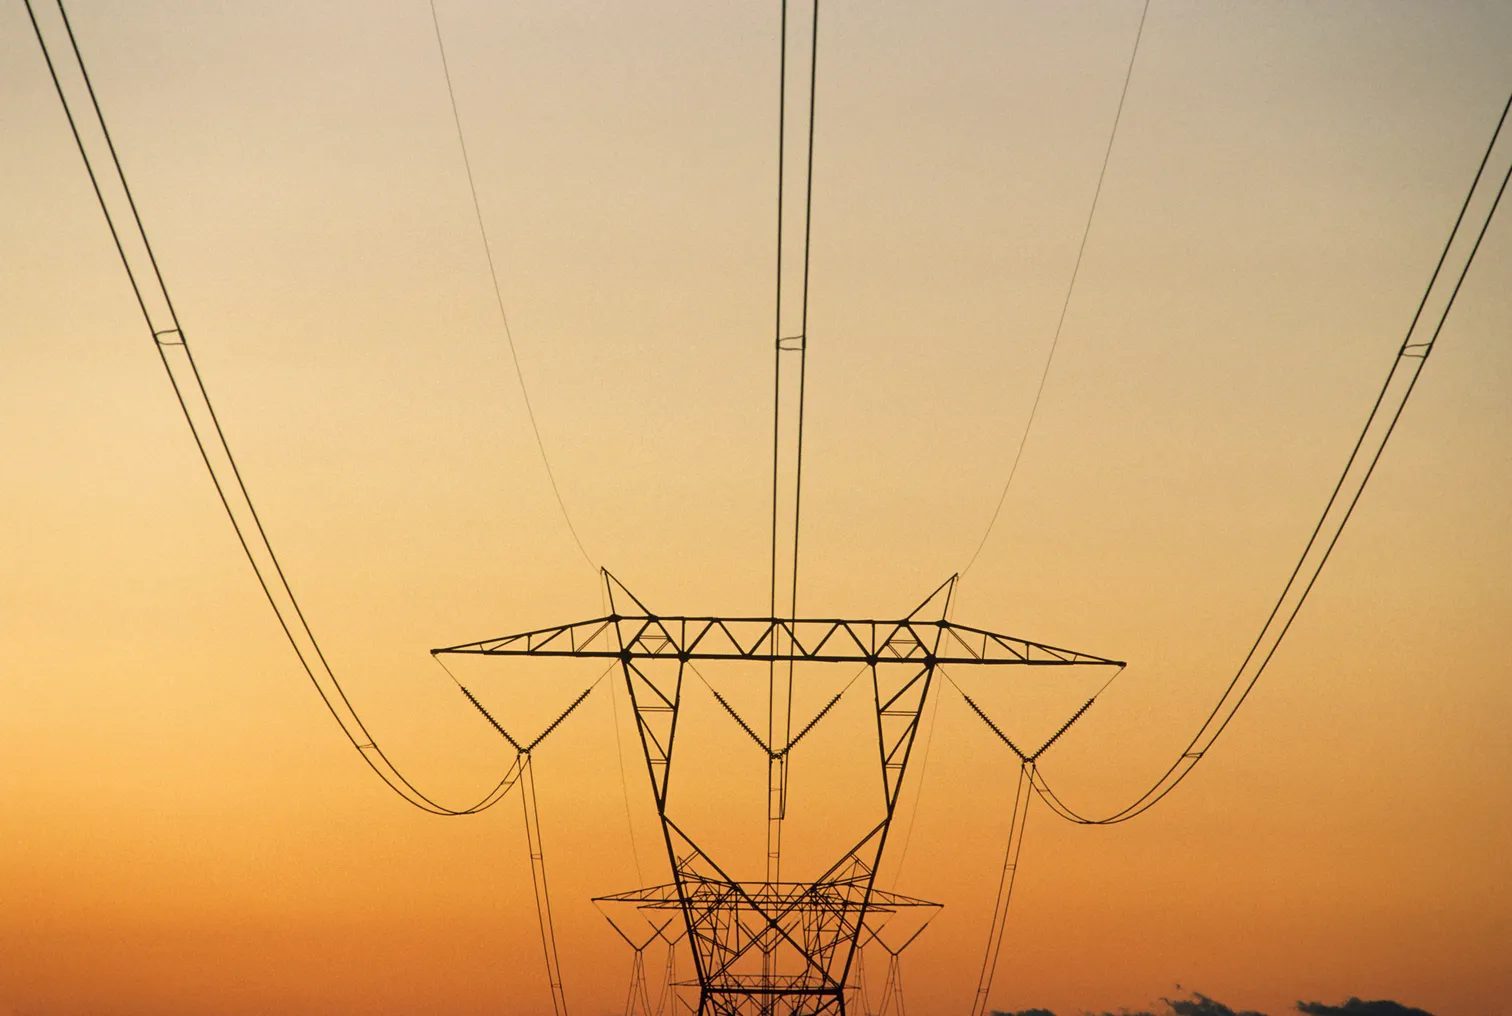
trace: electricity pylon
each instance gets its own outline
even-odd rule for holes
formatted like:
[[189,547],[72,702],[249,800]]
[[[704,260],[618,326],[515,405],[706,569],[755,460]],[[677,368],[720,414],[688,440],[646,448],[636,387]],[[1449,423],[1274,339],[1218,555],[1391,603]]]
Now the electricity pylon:
[[[888,956],[888,965],[878,1004],[874,1010],[869,1007],[864,976],[858,976],[856,988],[862,1016],[906,1016],[903,995],[901,967],[901,953],[924,931],[928,921],[918,925],[908,937],[898,946],[890,946],[881,936],[882,928],[866,929],[870,934],[870,941],[879,945]],[[858,975],[861,971],[861,958],[858,954],[857,963]]]
[[[878,888],[876,879],[925,705],[940,666],[1123,666],[1115,661],[956,624],[947,620],[954,575],[908,615],[893,620],[801,618],[797,608],[803,461],[818,10],[818,0],[783,1],[780,69],[771,551],[769,614],[764,617],[673,616],[654,613],[604,570],[610,613],[594,619],[442,649],[433,653],[616,660],[630,697],[671,871],[671,881],[597,898],[597,902],[637,906],[656,927],[669,915],[679,918],[692,955],[700,1016],[804,1016],[846,1012],[846,988],[858,950],[882,924],[905,912],[932,915],[938,904]],[[760,880],[740,878],[693,839],[669,799],[686,675],[708,660],[763,665],[769,693],[764,737],[711,682],[714,697],[767,755],[765,869]],[[795,734],[793,724],[795,673],[800,664],[848,665],[870,677],[880,781],[876,824],[858,830],[853,846],[809,880],[793,880],[782,866],[790,752],[841,699],[841,691]],[[889,975],[897,983],[896,956]]]
[[662,916],[660,922],[650,924],[650,933],[639,940],[626,931],[610,914],[601,910],[610,925],[631,949],[633,954],[632,969],[624,1016],[664,1016],[668,1007],[665,1003],[671,1000],[669,994],[674,988],[670,962],[656,1006],[652,1004],[648,988],[644,954],[647,947],[658,941],[666,942],[669,948],[669,957],[677,939],[667,937],[666,931],[676,920],[676,915]]
[[[600,897],[599,901],[636,904],[652,919],[670,914],[679,918],[691,949],[700,1016],[798,1016],[846,1012],[845,989],[858,946],[885,920],[902,911],[937,907],[927,901],[880,889],[875,882],[923,713],[939,667],[1118,667],[1120,662],[962,625],[946,620],[954,576],[907,616],[892,620],[662,615],[650,610],[609,573],[603,572],[611,613],[589,620],[435,650],[438,655],[561,657],[617,661],[631,701],[671,871],[671,882]],[[776,667],[815,663],[856,666],[870,676],[880,791],[878,819],[840,857],[810,880],[739,878],[693,839],[673,813],[670,795],[685,680],[694,666],[706,661],[740,661]],[[779,743],[766,742],[711,683],[716,698],[771,759],[786,762],[793,748],[838,703],[840,692],[803,727]]]

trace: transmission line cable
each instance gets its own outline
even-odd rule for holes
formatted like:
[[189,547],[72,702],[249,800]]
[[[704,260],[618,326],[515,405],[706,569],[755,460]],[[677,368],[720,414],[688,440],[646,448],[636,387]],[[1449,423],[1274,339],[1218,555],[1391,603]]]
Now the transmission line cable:
[[[796,418],[792,456],[793,466],[791,574],[784,617],[796,618],[801,521],[806,381],[806,361],[811,251],[812,193],[819,1],[812,0],[811,10],[804,192],[798,335],[784,335],[784,277],[788,259],[784,245],[785,182],[788,166],[787,126],[789,94],[788,84],[789,0],[782,0],[780,25],[776,227],[776,265],[774,323],[774,387],[771,537],[769,608],[772,618],[778,617],[779,549],[782,515],[780,492],[784,461],[782,445],[784,353],[796,353]],[[777,880],[781,853],[781,824],[785,816],[787,779],[785,755],[770,755],[768,773],[768,879]],[[767,745],[786,742],[791,731],[794,661],[788,660],[785,676],[779,678],[779,666],[775,658],[769,666]]]
[[[812,15],[802,258],[802,281],[800,299],[800,332],[798,336],[798,384],[793,514],[794,522],[791,587],[789,591],[788,616],[795,615],[799,550],[799,521],[801,502],[807,333],[811,252],[812,178],[814,138],[815,90],[817,71],[817,32],[819,3],[815,0]],[[777,563],[780,508],[778,502],[780,457],[781,379],[781,354],[793,350],[783,346],[783,316],[784,295],[783,246],[785,191],[787,96],[787,4],[784,0],[782,7],[782,37],[779,71],[780,81],[776,242],[777,258],[775,302],[775,367],[776,377],[773,426],[772,570],[771,607],[774,617],[777,609]]]
[[[391,761],[365,725],[333,671],[293,591],[252,500],[195,361],[144,226],[62,0],[54,0],[87,100],[84,125],[70,100],[32,1],[25,0],[28,15],[87,173],[135,297],[199,453],[256,578],[300,664],[324,704],[365,763],[397,794],[422,811],[451,816],[477,813],[498,803],[520,778],[520,766],[517,758],[493,787],[472,805],[461,807],[443,805],[416,787]],[[108,152],[108,169],[99,172],[81,131],[86,125]],[[125,215],[112,202],[124,203]],[[106,187],[116,196],[107,199]]]
[[435,0],[429,2],[437,45],[463,163],[481,243],[487,264],[499,318],[511,357],[516,379],[542,464],[561,515],[580,554],[596,575],[599,567],[587,551],[568,510],[549,459],[526,383],[502,295],[501,286],[479,199],[448,62]]
[[[555,1016],[567,1016],[567,1012],[547,880],[533,765],[533,750],[577,709],[618,664],[614,663],[607,668],[532,740],[524,744],[508,733],[471,691],[457,681],[458,687],[473,706],[516,751],[516,768],[522,789],[521,793],[537,918]],[[443,667],[455,682],[455,677],[443,662]]]
[[938,668],[940,674],[972,711],[1017,757],[1019,766],[1002,872],[1000,878],[977,987],[972,1006],[972,1016],[984,1016],[989,992],[999,961],[1029,806],[1037,792],[1037,760],[1065,734],[1089,709],[1125,668],[1120,664],[1112,676],[1052,734],[1035,751],[1026,752],[1013,742],[1008,736],[968,694],[943,666]]
[[1036,767],[1032,760],[1022,760],[1020,765],[1003,864],[997,888],[987,944],[973,1001],[971,1016],[986,1016],[987,1001],[998,964],[1006,927],[1006,920],[1014,886],[1029,808],[1034,796],[1033,790]]
[[813,3],[812,14],[804,210],[804,231],[802,243],[802,279],[800,299],[800,328],[797,347],[784,347],[783,322],[784,290],[784,250],[783,246],[786,162],[788,4],[783,0],[781,27],[782,36],[779,64],[778,178],[777,182],[775,320],[773,451],[771,578],[770,604],[773,617],[777,616],[777,566],[780,513],[779,494],[782,357],[783,352],[796,351],[798,355],[798,383],[793,518],[792,572],[787,615],[795,617],[798,574],[804,423],[807,333],[811,252],[812,183],[817,55],[818,0]]
[[979,557],[1001,514],[1028,441],[1052,366],[1079,274],[1120,123],[1149,7],[1149,0],[1145,0],[1099,174],[1068,284],[1035,394],[1002,490],[983,534],[960,574],[964,578]]
[[[617,703],[617,687],[611,687],[609,696],[611,704],[611,717],[613,725],[616,749],[616,758],[619,772],[627,829],[629,835],[633,859],[638,883],[645,884],[632,816],[625,766]],[[634,707],[632,700],[632,712]]]
[[568,1016],[547,881],[533,766],[529,750],[522,752],[522,799],[539,929],[547,969],[554,1016]]
[[814,0],[812,17],[808,116],[805,179],[804,235],[803,239],[801,313],[800,333],[802,337],[803,352],[800,357],[795,474],[792,584],[789,615],[795,617],[799,559],[805,411],[807,326],[809,321],[814,143],[815,129],[819,0]]
[[[1039,772],[1034,773],[1036,792],[1063,818],[1079,824],[1114,824],[1136,817],[1160,801],[1186,778],[1230,723],[1276,653],[1338,541],[1390,439],[1427,360],[1434,347],[1512,177],[1512,150],[1501,155],[1509,163],[1498,187],[1486,170],[1503,135],[1512,101],[1509,95],[1444,247],[1385,380],[1339,478],[1293,570],[1259,632],[1220,699],[1181,754],[1144,793],[1127,806],[1102,818],[1091,818],[1068,807]],[[1477,229],[1457,247],[1467,214],[1483,188],[1496,187]],[[1457,250],[1463,262],[1445,272],[1451,253]],[[1435,300],[1443,300],[1436,313],[1428,308]],[[1502,146],[1512,149],[1512,140]]]

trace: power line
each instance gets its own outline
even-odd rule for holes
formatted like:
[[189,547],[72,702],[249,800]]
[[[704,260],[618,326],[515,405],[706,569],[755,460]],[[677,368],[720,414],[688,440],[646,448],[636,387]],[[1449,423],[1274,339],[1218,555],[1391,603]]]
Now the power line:
[[539,930],[546,965],[554,1016],[567,1016],[568,1010],[566,1004],[547,880],[533,767],[530,753],[527,749],[519,754],[522,759],[522,802],[525,820]]
[[1041,375],[1020,440],[1011,463],[1008,475],[989,521],[975,549],[959,574],[964,578],[979,557],[1000,516],[1027,444],[1046,385],[1072,298],[1117,134],[1149,7],[1149,0],[1145,0],[1135,36],[1130,58],[1104,156],[1076,257]]
[[[779,617],[779,545],[783,525],[782,484],[785,458],[782,440],[784,413],[784,354],[795,354],[796,388],[794,443],[789,446],[793,472],[791,510],[792,536],[791,561],[784,616],[796,617],[801,523],[807,334],[811,253],[812,196],[819,1],[811,0],[808,94],[807,148],[804,163],[803,232],[801,246],[801,295],[797,335],[784,334],[784,279],[789,258],[784,239],[785,181],[788,170],[787,122],[788,108],[789,4],[785,0],[781,3],[779,65],[779,97],[776,222],[776,266],[774,324],[774,388],[769,612],[772,618]],[[781,855],[781,829],[786,803],[786,756],[772,755],[768,764],[768,877],[776,881]],[[775,662],[769,670],[767,744],[785,743],[791,730],[793,666],[790,661],[781,679]]]
[[[1088,818],[1067,806],[1040,773],[1035,773],[1035,789],[1060,816],[1079,824],[1112,824],[1128,820],[1151,808],[1182,782],[1222,734],[1273,658],[1331,554],[1380,459],[1442,329],[1512,177],[1512,152],[1507,153],[1508,165],[1468,249],[1446,297],[1441,295],[1443,273],[1469,211],[1487,178],[1486,169],[1504,129],[1512,103],[1509,95],[1444,247],[1382,387],[1328,501],[1279,597],[1222,696],[1186,748],[1154,784],[1129,805],[1103,818]],[[1429,304],[1436,297],[1444,301],[1427,338],[1417,338]]]
[[1006,926],[1006,920],[1016,876],[1029,807],[1033,799],[1035,766],[1032,760],[1023,760],[1020,765],[1003,864],[997,888],[987,944],[972,1005],[971,1016],[984,1016],[987,1010],[987,1001],[998,964]]
[[1157,804],[1190,774],[1232,720],[1276,652],[1339,539],[1399,419],[1452,308],[1512,176],[1512,160],[1506,169],[1427,339],[1415,338],[1468,212],[1478,192],[1512,106],[1510,95],[1387,377],[1328,502],[1284,588],[1241,665],[1203,725],[1171,766],[1135,802],[1103,818],[1090,818],[1071,809],[1052,789],[1034,762],[1077,720],[1123,670],[1122,666],[1040,749],[1026,756],[941,668],[942,672],[983,722],[1020,758],[1020,776],[1003,869],[972,1015],[982,1014],[1002,944],[1004,924],[1017,866],[1028,802],[1036,793],[1061,817],[1078,824],[1103,825],[1128,821]]
[[[477,813],[496,804],[516,783],[521,772],[517,759],[494,786],[474,804],[459,808],[444,806],[417,788],[391,761],[364,724],[331,667],[293,591],[252,500],[199,371],[186,334],[178,318],[137,207],[62,0],[54,0],[78,74],[88,98],[85,116],[107,150],[110,175],[102,179],[82,134],[81,127],[31,0],[25,0],[28,15],[85,167],[135,297],[199,453],[256,578],[300,664],[324,704],[365,763],[397,794],[422,811],[449,816]],[[126,214],[113,207],[113,202],[123,202]],[[115,197],[106,198],[107,184]]]
[[[771,576],[770,605],[774,617],[777,610],[777,568],[780,513],[779,504],[782,353],[797,352],[797,404],[793,519],[794,523],[791,584],[789,592],[788,616],[796,611],[803,447],[807,333],[811,252],[812,195],[819,3],[813,2],[809,62],[809,92],[806,159],[799,333],[796,337],[783,335],[784,277],[784,233],[787,104],[788,3],[784,0],[781,10],[781,42],[779,64],[778,173],[777,187],[775,311],[772,517]],[[796,345],[783,345],[796,339]]]
[[437,45],[480,238],[488,267],[499,318],[511,357],[516,378],[542,464],[561,515],[580,554],[596,575],[599,567],[587,551],[567,508],[549,460],[525,380],[509,321],[479,199],[448,63],[435,0],[430,0],[430,7]]
[[[627,829],[629,835],[634,865],[638,882],[644,882],[641,863],[631,810],[620,727],[617,708],[617,697],[614,687],[610,689],[611,714],[614,731],[617,764],[618,764]],[[440,660],[439,656],[433,658]]]
[[796,614],[800,533],[806,382],[806,355],[810,289],[813,174],[819,9],[819,0],[813,0],[805,184],[802,293],[800,333],[803,341],[799,361],[795,474],[792,584],[789,614]]

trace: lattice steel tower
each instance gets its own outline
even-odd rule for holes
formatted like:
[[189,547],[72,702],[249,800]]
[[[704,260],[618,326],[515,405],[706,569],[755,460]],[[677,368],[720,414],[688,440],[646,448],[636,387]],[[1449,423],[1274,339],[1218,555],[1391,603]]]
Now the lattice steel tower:
[[[954,575],[905,617],[882,620],[798,617],[797,605],[808,296],[817,1],[794,4],[808,17],[792,17],[783,3],[780,105],[771,553],[769,613],[761,617],[668,616],[649,609],[607,571],[603,573],[610,609],[605,617],[432,651],[437,654],[592,658],[617,661],[634,713],[671,872],[671,881],[597,898],[599,902],[637,905],[657,928],[678,923],[693,956],[698,1013],[725,1016],[794,1016],[844,1012],[858,949],[900,912],[931,913],[938,905],[878,888],[877,875],[925,706],[940,667],[1122,666],[1114,661],[952,623],[947,618]],[[679,820],[670,794],[686,677],[709,661],[764,667],[768,694],[764,736],[710,683],[715,698],[767,755],[765,869],[760,878],[740,877],[696,842]],[[875,821],[829,866],[800,879],[783,870],[790,750],[839,702],[838,694],[796,733],[791,722],[795,667],[818,663],[849,666],[870,677],[879,777]]]

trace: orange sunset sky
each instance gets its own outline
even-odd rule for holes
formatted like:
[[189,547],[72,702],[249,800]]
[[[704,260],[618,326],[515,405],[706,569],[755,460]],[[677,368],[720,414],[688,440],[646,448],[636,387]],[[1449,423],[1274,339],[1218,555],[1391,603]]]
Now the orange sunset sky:
[[[407,808],[360,763],[298,669],[225,520],[134,305],[21,3],[0,4],[0,959],[0,1015],[549,1013],[519,799],[474,818],[436,819]],[[1043,763],[1065,796],[1095,813],[1126,803],[1181,749],[1222,690],[1294,564],[1389,366],[1512,83],[1512,6],[1504,2],[1152,2],[1082,271],[1024,461],[988,545],[961,586],[955,620],[1131,662],[1129,669]],[[415,779],[451,802],[479,796],[510,755],[426,651],[600,613],[600,589],[563,524],[538,456],[495,310],[426,3],[75,0],[69,11],[177,307],[270,535],[332,662],[372,730]],[[1276,1016],[1298,999],[1391,998],[1447,1016],[1512,1013],[1512,220],[1503,208],[1360,508],[1273,665],[1216,750],[1170,799],[1134,823],[1087,830],[1032,810],[993,1007],[1072,1011],[1148,1007],[1180,986]],[[564,500],[591,556],[665,613],[766,612],[777,39],[776,4],[438,1],[456,93],[521,364]],[[968,559],[988,522],[1028,414],[1087,213],[1140,13],[1140,3],[826,3],[820,17],[801,613],[901,615]],[[668,878],[623,691],[606,684],[539,751],[535,766],[567,997],[575,1013],[621,1012],[631,959],[588,898]],[[965,1012],[975,980],[1011,806],[1013,759],[956,697],[928,715],[928,763],[903,790],[909,849],[883,865],[883,884],[946,904],[904,966],[911,1012]],[[760,841],[763,759],[711,710],[689,721],[693,778],[722,837]],[[865,821],[847,782],[866,718],[841,709],[792,770],[795,807],[819,843]],[[506,725],[538,729],[597,672],[476,660],[464,675]],[[1040,729],[1053,691],[1013,674],[979,690],[1014,730]]]

